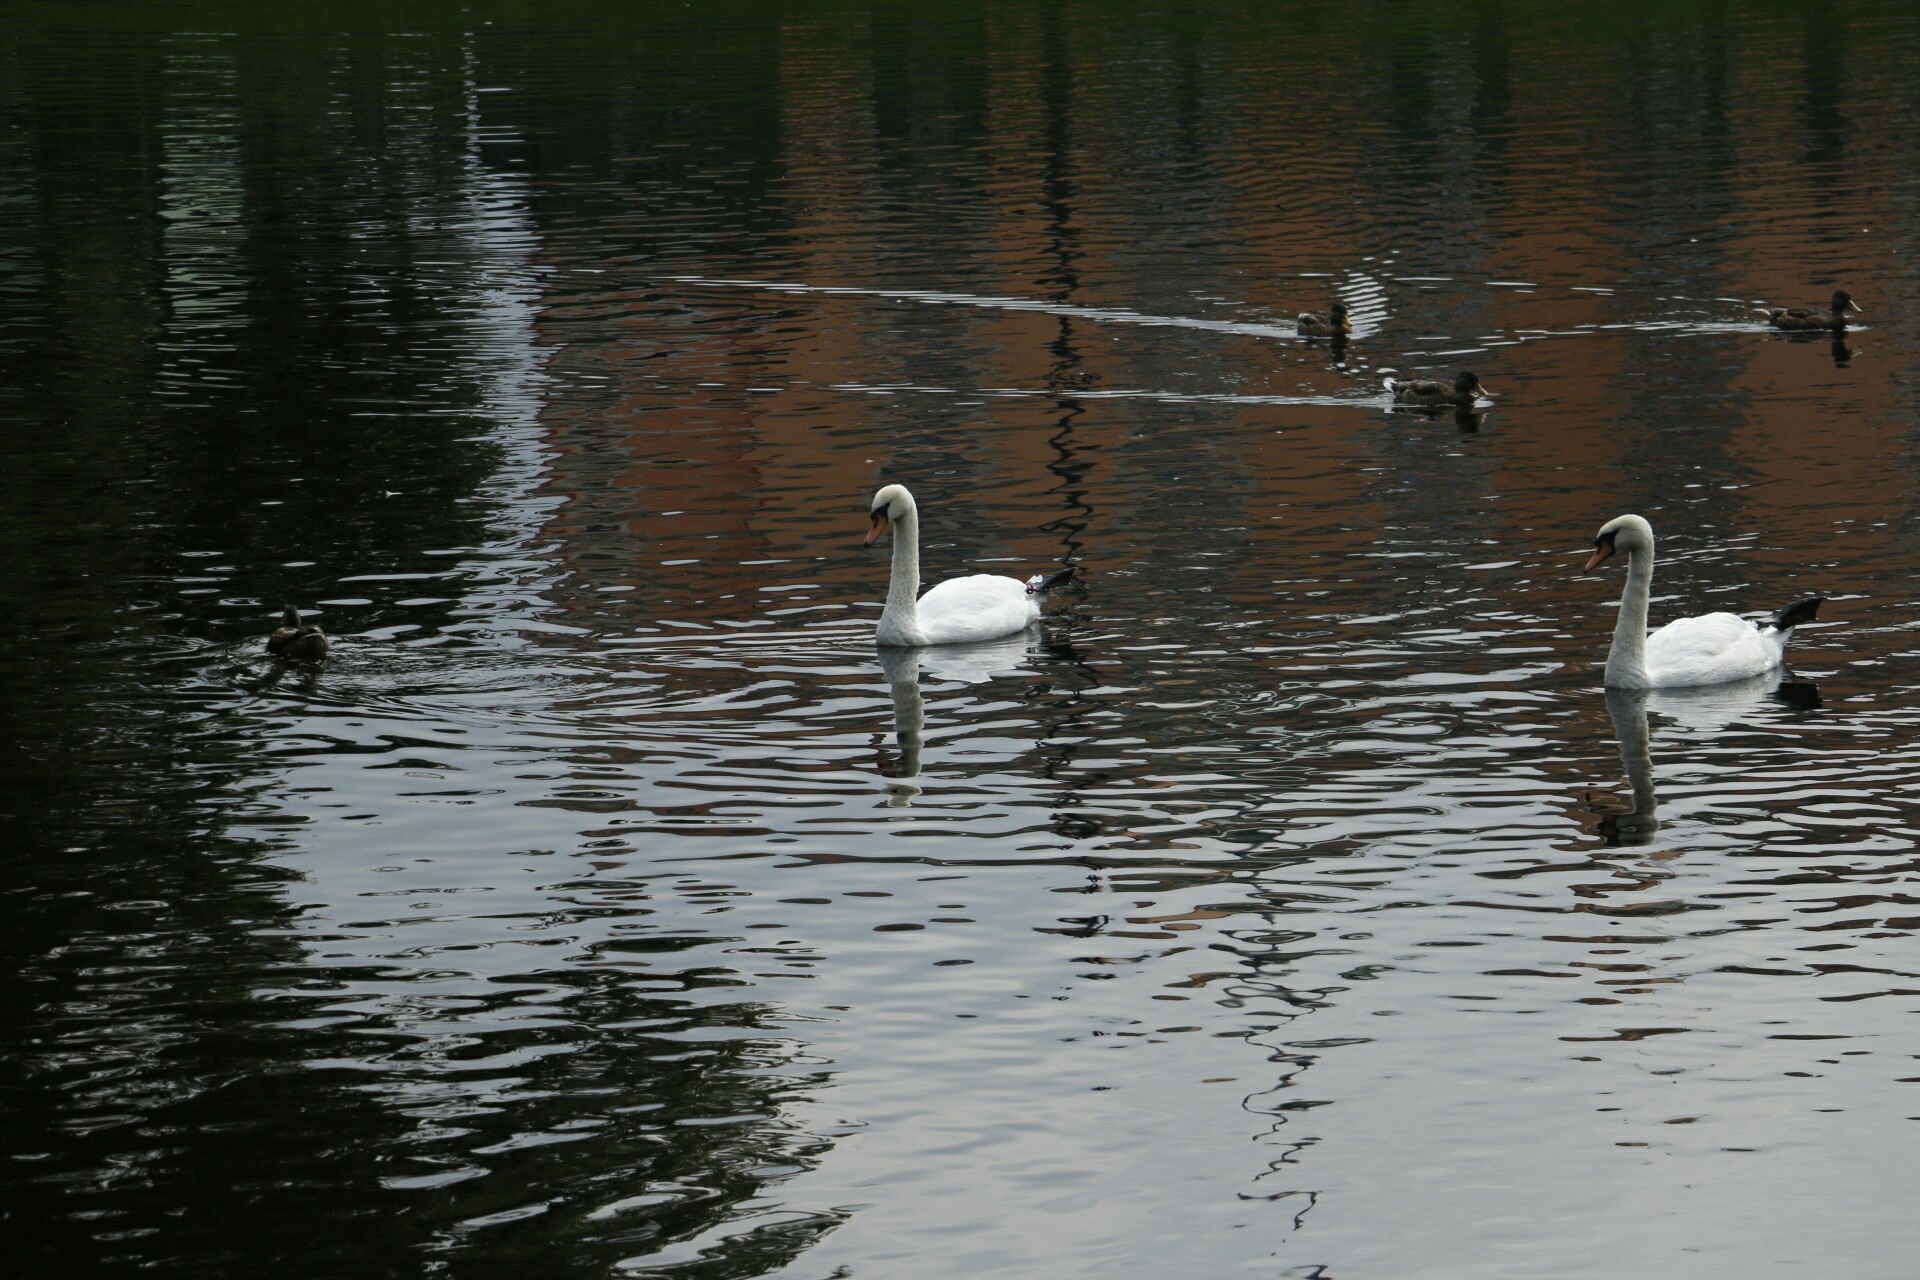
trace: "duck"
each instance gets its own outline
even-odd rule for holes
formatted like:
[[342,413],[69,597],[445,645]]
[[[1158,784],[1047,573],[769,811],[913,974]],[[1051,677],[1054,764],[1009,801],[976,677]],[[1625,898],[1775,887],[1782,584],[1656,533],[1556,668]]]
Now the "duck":
[[1838,290],[1833,295],[1828,309],[1815,307],[1773,308],[1768,309],[1769,323],[1777,328],[1796,331],[1843,330],[1847,327],[1847,313],[1858,313],[1862,310],[1846,290]]
[[1447,407],[1470,408],[1481,395],[1491,395],[1474,372],[1461,372],[1450,385],[1440,380],[1424,379],[1404,382],[1392,379],[1387,379],[1387,386],[1394,401],[1399,404],[1419,406],[1438,409]]
[[1296,319],[1297,333],[1302,337],[1323,336],[1344,336],[1352,334],[1352,326],[1348,316],[1348,309],[1344,303],[1334,303],[1328,313],[1308,312],[1299,314]]
[[1676,619],[1648,636],[1647,617],[1655,549],[1652,527],[1642,516],[1630,514],[1613,518],[1600,528],[1582,572],[1590,572],[1618,551],[1628,556],[1627,582],[1605,668],[1604,685],[1609,689],[1683,688],[1722,684],[1762,675],[1782,667],[1793,628],[1814,619],[1824,598],[1817,595],[1789,604],[1759,624],[1727,611]]
[[267,641],[266,647],[268,654],[285,659],[317,663],[329,653],[330,639],[318,625],[309,623],[303,625],[299,611],[289,604],[283,608],[281,625],[272,632]]
[[918,503],[904,485],[888,484],[875,493],[870,504],[870,529],[864,544],[872,547],[890,528],[894,534],[889,595],[875,631],[878,646],[920,647],[974,643],[1020,633],[1038,620],[1044,595],[1072,578],[1073,567],[1020,579],[1005,575],[975,574],[947,580],[919,595]]

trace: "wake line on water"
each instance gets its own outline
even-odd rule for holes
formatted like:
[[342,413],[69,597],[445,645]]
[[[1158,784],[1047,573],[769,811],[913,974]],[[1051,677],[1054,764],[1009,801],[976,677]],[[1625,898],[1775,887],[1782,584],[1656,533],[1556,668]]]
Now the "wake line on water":
[[[1281,340],[1293,343],[1305,341],[1289,321],[1285,326],[1268,323],[1206,319],[1145,313],[1123,308],[1097,307],[1024,298],[917,289],[891,289],[687,275],[659,277],[663,281],[706,288],[737,289],[803,295],[860,297],[1044,314],[1104,323],[1177,328]],[[1673,319],[1595,323],[1559,329],[1522,328],[1487,336],[1489,342],[1518,344],[1550,338],[1587,336],[1599,332],[1623,330],[1691,336],[1775,332],[1762,320]],[[1273,402],[1353,403],[1349,400],[1281,397]],[[1361,320],[1353,339],[1365,339],[1378,326]],[[1575,286],[1574,292],[1613,293],[1611,289]],[[1474,354],[1477,348],[1464,351],[1426,354]]]
[[1391,398],[1377,394],[1361,397],[1350,396],[1164,392],[1147,389],[1077,389],[978,388],[966,390],[905,384],[873,384],[847,382],[826,385],[827,390],[880,395],[918,394],[961,397],[1022,398],[1052,398],[1069,397],[1075,400],[1147,400],[1169,403],[1264,405],[1301,405],[1335,407],[1391,407]]
[[864,297],[1037,313],[1106,323],[1179,328],[1294,341],[1300,340],[1290,321],[1285,327],[1269,324],[1156,315],[1119,308],[1104,308],[1011,297],[910,289],[893,290],[845,286],[828,286],[786,282],[669,275],[662,280],[701,287],[746,289],[797,294]]

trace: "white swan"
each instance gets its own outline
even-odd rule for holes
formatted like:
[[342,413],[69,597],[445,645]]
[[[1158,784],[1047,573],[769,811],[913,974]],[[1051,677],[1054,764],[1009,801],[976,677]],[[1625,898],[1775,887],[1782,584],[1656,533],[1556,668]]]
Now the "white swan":
[[1675,620],[1648,637],[1647,616],[1654,557],[1654,539],[1650,524],[1638,515],[1621,515],[1602,526],[1594,541],[1595,550],[1582,569],[1589,572],[1618,550],[1628,555],[1628,579],[1606,665],[1604,683],[1608,689],[1676,688],[1719,684],[1748,678],[1779,668],[1793,627],[1815,618],[1822,597],[1811,597],[1783,608],[1765,623],[1755,624],[1733,613],[1721,612]]
[[919,596],[918,513],[914,498],[903,485],[890,484],[877,491],[870,506],[871,529],[864,542],[870,546],[891,526],[894,532],[890,590],[875,636],[879,645],[916,647],[980,642],[1021,632],[1039,618],[1041,594],[1071,577],[1071,568],[1022,580],[999,575],[979,574],[950,579]]

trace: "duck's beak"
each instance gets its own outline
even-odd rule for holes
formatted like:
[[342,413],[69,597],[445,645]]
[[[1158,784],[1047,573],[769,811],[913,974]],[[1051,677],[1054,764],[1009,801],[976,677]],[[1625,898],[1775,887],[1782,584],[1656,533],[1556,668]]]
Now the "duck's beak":
[[864,540],[864,545],[871,546],[889,529],[889,522],[884,511],[874,511],[871,516],[871,530]]
[[1847,305],[1847,310],[1851,312],[1862,313],[1863,309],[1854,300],[1849,299]]
[[1600,545],[1583,565],[1582,573],[1589,572],[1613,554],[1615,550],[1614,544],[1610,541]]

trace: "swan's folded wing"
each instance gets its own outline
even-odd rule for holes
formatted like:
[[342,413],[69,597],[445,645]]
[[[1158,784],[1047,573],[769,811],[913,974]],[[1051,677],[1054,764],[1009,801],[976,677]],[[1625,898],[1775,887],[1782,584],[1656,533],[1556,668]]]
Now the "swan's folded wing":
[[978,574],[946,580],[924,593],[918,601],[919,625],[929,644],[969,643],[1009,635],[1024,629],[1039,616],[1039,604],[1020,580],[1000,575]]
[[1644,662],[1654,684],[1665,687],[1718,683],[1764,673],[1780,663],[1780,646],[1769,643],[1753,623],[1735,614],[1723,612],[1675,620],[1648,637]]

